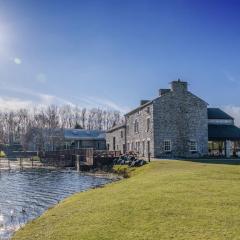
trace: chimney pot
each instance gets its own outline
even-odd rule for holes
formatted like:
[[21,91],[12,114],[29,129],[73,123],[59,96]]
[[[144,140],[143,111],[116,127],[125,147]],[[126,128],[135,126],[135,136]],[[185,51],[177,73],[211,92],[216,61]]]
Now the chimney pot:
[[171,83],[171,87],[172,91],[187,91],[188,89],[188,83],[180,80],[179,78],[177,81],[172,81]]

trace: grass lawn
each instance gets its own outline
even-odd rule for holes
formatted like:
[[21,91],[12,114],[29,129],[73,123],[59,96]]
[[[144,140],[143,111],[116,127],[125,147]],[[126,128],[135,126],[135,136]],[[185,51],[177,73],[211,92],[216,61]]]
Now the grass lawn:
[[223,239],[234,240],[240,239],[240,166],[221,164],[213,164],[168,160],[160,160],[133,171],[131,177],[108,185],[103,188],[95,189],[85,192],[76,194],[68,198],[52,209],[48,211],[39,218],[31,222],[16,233],[13,239],[18,240],[46,240],[50,239],[63,240],[71,240],[75,239],[88,240],[160,240],[177,239],[185,240],[189,239],[198,240],[219,240]]

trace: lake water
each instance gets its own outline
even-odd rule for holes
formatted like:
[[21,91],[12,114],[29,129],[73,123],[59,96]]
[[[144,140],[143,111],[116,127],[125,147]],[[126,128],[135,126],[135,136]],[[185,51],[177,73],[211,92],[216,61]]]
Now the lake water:
[[51,206],[55,205],[56,203],[74,193],[82,191],[101,185],[105,184],[111,181],[110,179],[96,177],[79,174],[78,172],[72,171],[61,171],[41,169],[37,170],[13,171],[6,171],[0,172],[0,240],[9,239],[13,233],[15,231],[22,226],[28,221],[34,219],[40,215]]

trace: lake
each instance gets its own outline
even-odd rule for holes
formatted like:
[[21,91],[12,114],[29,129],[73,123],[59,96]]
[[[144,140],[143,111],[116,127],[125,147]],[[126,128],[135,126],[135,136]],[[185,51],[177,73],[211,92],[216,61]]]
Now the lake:
[[83,175],[75,171],[62,171],[42,169],[31,169],[33,170],[17,171],[4,171],[0,172],[0,240],[9,239],[13,233],[27,222],[39,216],[50,207],[56,204],[61,200],[77,192],[83,191],[101,185],[103,185],[111,181],[110,179],[86,175]]

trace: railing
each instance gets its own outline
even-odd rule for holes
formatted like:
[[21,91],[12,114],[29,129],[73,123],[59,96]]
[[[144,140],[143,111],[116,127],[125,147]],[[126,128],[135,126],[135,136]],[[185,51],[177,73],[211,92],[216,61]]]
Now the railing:
[[93,165],[93,149],[91,148],[84,148],[82,149],[73,149],[54,151],[47,151],[39,154],[41,161],[46,163],[50,165],[62,167],[75,167],[76,163],[76,157],[78,157],[80,162],[81,162],[87,165]]
[[116,157],[120,156],[122,152],[118,151],[96,150],[92,148],[84,148],[80,149],[73,149],[54,151],[48,151],[40,154],[39,156],[41,157],[43,163],[44,162],[50,165],[62,167],[75,167],[76,165],[76,161],[78,161],[80,165],[86,165],[90,166],[102,164],[108,164]]
[[39,161],[33,160],[33,158],[17,158],[13,159],[7,158],[0,158],[0,170],[4,170],[19,169],[39,168],[45,167],[45,165]]

